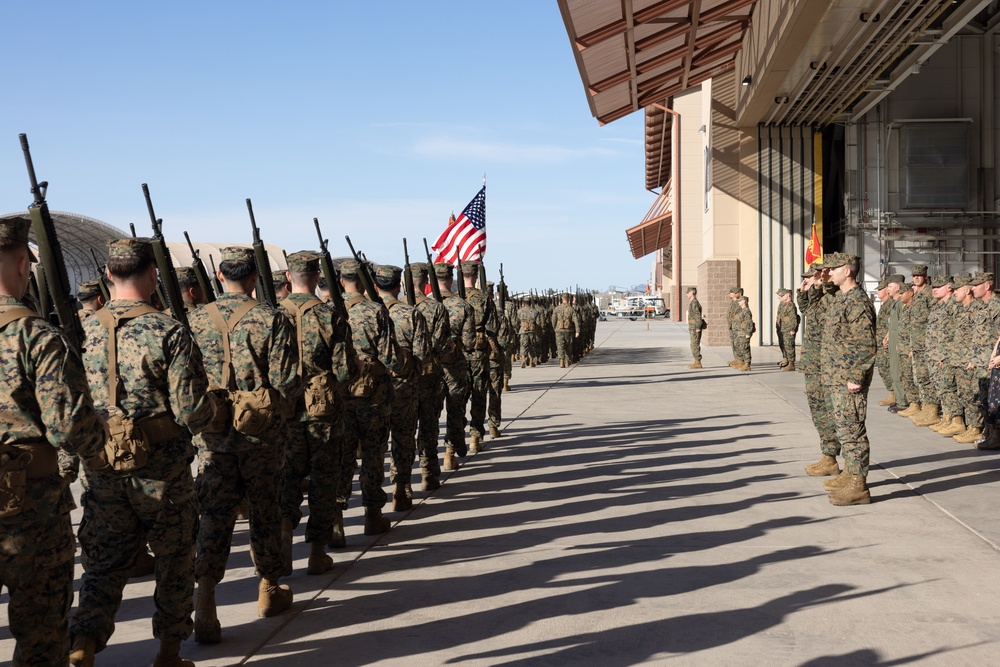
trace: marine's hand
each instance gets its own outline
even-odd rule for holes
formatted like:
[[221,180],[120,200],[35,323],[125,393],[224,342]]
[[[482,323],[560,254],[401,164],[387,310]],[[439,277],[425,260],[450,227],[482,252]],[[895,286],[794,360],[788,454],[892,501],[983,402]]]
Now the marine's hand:
[[849,381],[846,383],[848,389],[850,393],[857,393],[861,390],[862,386]]

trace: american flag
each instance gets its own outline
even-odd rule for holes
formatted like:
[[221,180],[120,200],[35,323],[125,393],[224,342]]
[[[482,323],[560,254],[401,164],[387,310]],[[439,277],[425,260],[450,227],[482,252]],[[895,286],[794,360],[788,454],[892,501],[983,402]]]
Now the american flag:
[[432,246],[432,250],[437,254],[436,262],[456,263],[460,259],[464,261],[481,261],[486,251],[486,203],[485,205],[486,189],[485,183],[479,193],[473,198],[454,222],[449,224]]

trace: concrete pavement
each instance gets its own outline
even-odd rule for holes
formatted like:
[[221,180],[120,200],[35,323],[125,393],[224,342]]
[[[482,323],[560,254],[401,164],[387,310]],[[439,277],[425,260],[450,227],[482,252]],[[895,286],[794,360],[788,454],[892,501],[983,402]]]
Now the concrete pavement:
[[[704,370],[688,370],[687,327],[661,320],[600,323],[596,352],[569,370],[552,361],[535,369],[515,370],[511,393],[504,394],[505,434],[447,478],[440,490],[421,499],[381,538],[364,538],[360,507],[347,512],[348,549],[333,552],[336,569],[321,577],[304,574],[308,550],[297,532],[293,611],[273,619],[255,618],[256,583],[248,553],[246,523],[238,524],[230,571],[217,590],[225,642],[212,647],[186,642],[181,652],[199,665],[590,665],[677,664],[690,665],[984,665],[1000,660],[1000,521],[997,517],[1000,458],[921,429],[873,404],[885,395],[880,386],[872,389],[868,425],[873,448],[870,507],[831,507],[818,479],[807,478],[801,469],[818,458],[817,438],[808,415],[801,373],[778,372],[776,350],[754,350],[754,370],[741,374],[726,366],[729,350],[705,349]],[[115,635],[97,665],[149,665],[157,648],[150,631],[152,576],[129,584]],[[4,593],[0,615],[0,661],[12,657]]]

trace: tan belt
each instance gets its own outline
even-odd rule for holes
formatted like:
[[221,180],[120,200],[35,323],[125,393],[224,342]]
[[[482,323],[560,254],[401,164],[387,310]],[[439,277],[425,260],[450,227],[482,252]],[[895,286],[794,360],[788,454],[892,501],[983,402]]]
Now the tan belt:
[[24,470],[26,479],[36,479],[43,478],[58,474],[59,470],[57,449],[46,441],[44,442],[16,444],[11,445],[14,449],[31,454],[31,460]]
[[173,439],[179,437],[183,433],[185,429],[178,425],[170,413],[161,413],[163,414],[148,417],[136,420],[136,426],[141,429],[148,443],[151,447]]

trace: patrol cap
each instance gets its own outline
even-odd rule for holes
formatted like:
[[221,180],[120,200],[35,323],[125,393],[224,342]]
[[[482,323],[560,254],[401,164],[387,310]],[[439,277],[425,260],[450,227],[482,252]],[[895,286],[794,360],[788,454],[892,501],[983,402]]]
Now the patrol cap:
[[244,262],[251,262],[255,260],[254,254],[252,248],[237,246],[228,246],[220,249],[221,261]]
[[401,267],[383,264],[375,266],[374,276],[377,281],[385,283],[393,283],[399,280],[403,270]]
[[193,268],[191,267],[175,267],[175,273],[179,286],[185,288],[198,285],[197,277]]
[[490,289],[491,289],[495,286],[495,282],[493,281],[487,281],[486,283],[486,287]]
[[824,255],[823,268],[828,269],[836,268],[845,265],[847,262],[847,255],[840,252],[832,252]]
[[77,292],[77,298],[82,301],[92,299],[101,294],[100,286],[98,280],[79,282]]
[[790,290],[786,288],[779,288],[776,293],[779,297],[791,294]]
[[880,291],[886,288],[888,284],[885,278],[883,278],[878,281],[876,288],[876,291]]
[[966,276],[955,276],[952,281],[952,287],[956,290],[962,287],[966,287],[970,285],[970,278]]
[[339,265],[339,273],[345,277],[357,277],[360,267],[359,262],[353,259],[348,258],[341,261]]
[[452,276],[454,267],[451,263],[445,262],[439,262],[434,264],[435,275],[442,278],[447,278]]
[[939,288],[952,283],[952,276],[938,275],[933,278],[930,285],[934,288]]
[[903,286],[906,282],[905,277],[901,274],[892,274],[886,278],[886,284],[897,283]]
[[142,237],[135,238],[130,237],[120,239],[110,240],[108,244],[109,257],[128,258],[134,258],[142,260],[154,258],[151,239]]
[[977,272],[970,282],[971,286],[977,286],[982,284],[986,282],[994,282],[994,274],[991,272]]
[[685,291],[687,293],[697,292],[697,288],[695,287],[687,287]]
[[424,277],[428,275],[428,264],[424,262],[412,262],[410,266],[413,277]]
[[806,278],[812,277],[816,272],[821,271],[824,267],[823,262],[813,262],[804,268],[801,277]]
[[24,216],[18,215],[0,219],[0,243],[22,243],[28,246],[29,261],[34,262],[38,261],[28,244],[29,231],[31,224],[30,218]]
[[287,260],[288,271],[295,273],[318,273],[320,270],[319,259],[319,255],[312,251],[301,251],[288,255]]
[[462,271],[463,275],[470,276],[479,276],[479,267],[481,266],[481,262],[477,261],[462,261]]
[[743,303],[744,303],[748,304],[749,302],[748,298],[746,296],[742,296],[735,300],[738,302]]
[[913,290],[913,283],[902,283],[900,287],[899,293],[902,294]]
[[915,277],[920,276],[926,277],[928,268],[926,265],[914,265],[911,271],[911,275]]
[[736,294],[740,295],[743,293],[743,289],[739,287],[733,287],[729,289],[729,294]]

